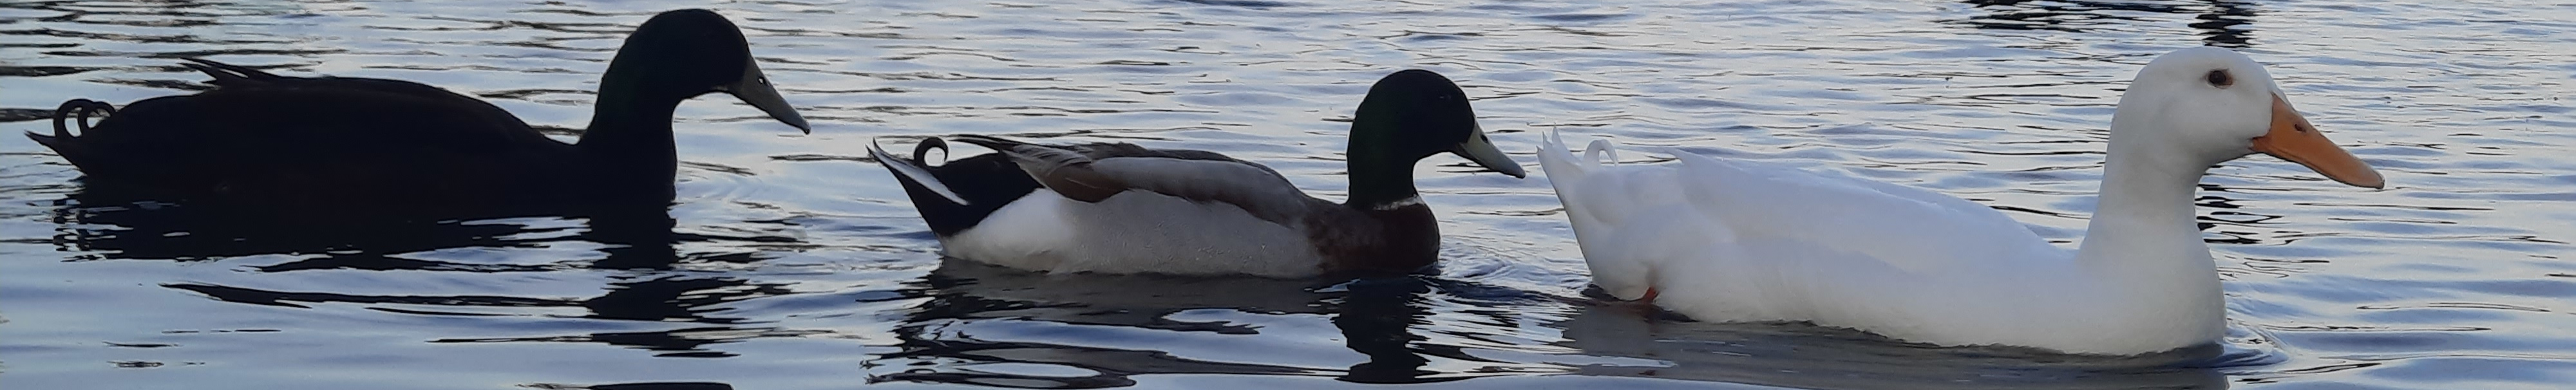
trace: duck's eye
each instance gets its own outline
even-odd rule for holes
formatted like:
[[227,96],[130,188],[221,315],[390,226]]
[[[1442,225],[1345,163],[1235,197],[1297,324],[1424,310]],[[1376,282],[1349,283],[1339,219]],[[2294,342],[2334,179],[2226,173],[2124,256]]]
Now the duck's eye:
[[2205,75],[2205,80],[2211,85],[2215,87],[2224,88],[2231,86],[2234,80],[2230,74],[2224,70],[2212,70]]

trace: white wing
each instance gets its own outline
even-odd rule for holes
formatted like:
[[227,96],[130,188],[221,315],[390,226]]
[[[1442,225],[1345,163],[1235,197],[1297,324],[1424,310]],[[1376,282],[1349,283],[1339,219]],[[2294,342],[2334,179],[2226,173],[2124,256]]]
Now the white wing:
[[1688,201],[1700,215],[1725,223],[1750,245],[1801,245],[1850,252],[1919,274],[1964,265],[1993,268],[1993,263],[2037,258],[2064,259],[2060,256],[2031,256],[2032,252],[2056,250],[2022,224],[1989,207],[1928,190],[1780,166],[1723,161],[1685,152],[1671,151],[1683,161],[1679,183]]
[[[1682,163],[1633,166],[1599,166],[1590,161],[1572,162],[1560,143],[1555,150],[1542,150],[1542,162],[1568,208],[1589,257],[1594,256],[1593,241],[1627,246],[1599,252],[1618,253],[1666,252],[1661,256],[1790,256],[1809,254],[1840,259],[1866,259],[1917,274],[1954,270],[1992,269],[1999,262],[2066,258],[2062,256],[2033,256],[2044,251],[2060,251],[2011,218],[1989,207],[1931,191],[1844,176],[1751,162],[1727,161],[1669,149]],[[1633,227],[1647,225],[1701,230],[1699,237],[1674,237],[1671,233],[1638,231]],[[1627,235],[1664,235],[1656,240],[1584,235],[1586,229]],[[1608,143],[1597,141],[1588,153],[1602,153]],[[1735,261],[1801,261],[1792,257]],[[1657,219],[1680,219],[1690,223],[1650,222]]]

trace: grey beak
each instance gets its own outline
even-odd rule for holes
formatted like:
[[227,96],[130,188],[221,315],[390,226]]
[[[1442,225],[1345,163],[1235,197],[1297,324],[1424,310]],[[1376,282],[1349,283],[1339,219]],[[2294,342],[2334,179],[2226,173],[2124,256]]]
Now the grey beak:
[[766,113],[773,118],[810,134],[810,125],[775,89],[760,70],[755,60],[747,60],[743,78],[721,89]]
[[1475,125],[1468,140],[1458,146],[1453,152],[1485,168],[1496,171],[1515,178],[1525,178],[1525,172],[1521,166],[1493,145],[1479,125]]

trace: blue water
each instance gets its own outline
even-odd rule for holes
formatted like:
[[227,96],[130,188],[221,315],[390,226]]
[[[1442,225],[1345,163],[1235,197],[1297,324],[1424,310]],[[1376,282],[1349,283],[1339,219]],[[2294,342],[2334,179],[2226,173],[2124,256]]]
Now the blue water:
[[[802,135],[729,98],[699,98],[680,109],[681,197],[667,214],[576,215],[365,225],[268,224],[167,204],[80,204],[78,172],[31,141],[0,136],[0,385],[12,389],[100,388],[657,389],[916,387],[1320,387],[1392,382],[1456,388],[1693,387],[1892,388],[2564,388],[2576,375],[2576,158],[2569,86],[2576,73],[2576,5],[2486,1],[2085,1],[1439,2],[1128,0],[867,3],[758,0],[716,5],[746,29],[764,69],[817,128]],[[2207,43],[2237,48],[2265,64],[2311,121],[2388,176],[2385,191],[2343,187],[2277,158],[2227,162],[2203,181],[2201,214],[2226,283],[2231,331],[2225,345],[2136,358],[2060,357],[2002,348],[1934,348],[1799,324],[1697,324],[1585,298],[1582,259],[1545,179],[1479,174],[1463,159],[1435,157],[1417,175],[1447,234],[1440,271],[1416,278],[1294,281],[1078,275],[1044,276],[945,261],[889,175],[861,156],[871,137],[968,133],[1215,150],[1273,166],[1313,193],[1339,198],[1346,120],[1370,80],[1401,68],[1431,68],[1463,83],[1496,143],[1530,164],[1539,129],[1637,144],[1726,148],[1730,156],[1818,167],[1939,190],[2000,207],[2054,241],[2077,239],[2092,207],[2111,104],[2136,67],[2158,53]],[[538,125],[574,129],[586,123],[597,75],[626,31],[652,13],[700,2],[143,2],[97,0],[0,2],[0,132],[50,130],[44,115],[70,97],[122,103],[201,87],[175,57],[201,56],[280,72],[412,79],[484,97]]]

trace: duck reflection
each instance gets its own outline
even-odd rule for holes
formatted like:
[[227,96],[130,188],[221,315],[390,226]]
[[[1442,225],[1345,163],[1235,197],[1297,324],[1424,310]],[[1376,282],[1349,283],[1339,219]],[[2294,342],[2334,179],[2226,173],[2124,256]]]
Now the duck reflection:
[[[1442,290],[1444,282],[1416,276],[1330,281],[1140,275],[1040,274],[951,259],[909,288],[925,300],[896,329],[899,352],[882,355],[870,365],[903,371],[872,374],[870,382],[927,382],[1027,388],[1097,388],[1135,385],[1130,376],[1149,374],[1230,374],[1315,376],[1362,383],[1420,383],[1464,379],[1481,375],[1425,369],[1435,360],[1482,361],[1454,347],[1427,345],[1414,329],[1426,323],[1426,296]],[[1046,369],[1027,368],[1031,364],[1053,366]],[[1351,351],[1362,355],[1352,364]],[[1339,339],[1339,344],[1314,343]]]
[[[685,243],[708,241],[779,241],[777,237],[737,238],[675,233],[676,221],[660,207],[611,207],[491,213],[448,219],[376,215],[339,215],[317,210],[262,210],[178,207],[146,202],[104,201],[76,194],[52,212],[58,228],[52,242],[61,250],[90,252],[74,259],[213,261],[263,255],[294,256],[295,260],[247,268],[260,272],[339,271],[420,271],[490,273],[559,273],[606,269],[611,280],[601,295],[585,298],[490,295],[372,295],[268,290],[202,282],[172,283],[164,285],[229,302],[299,308],[322,303],[358,304],[383,312],[444,316],[562,316],[575,318],[707,324],[665,331],[594,333],[556,336],[440,339],[431,342],[593,342],[657,351],[662,356],[731,356],[704,347],[751,338],[792,335],[776,328],[730,326],[748,322],[745,318],[723,315],[725,303],[792,293],[783,284],[759,283],[737,277],[666,273],[690,263],[757,261],[750,252],[682,253],[676,248]],[[606,256],[589,261],[557,260],[565,254],[545,249],[563,243],[597,243]],[[474,253],[467,259],[437,260],[421,254],[441,251]],[[532,314],[577,309],[581,315]]]
[[2206,45],[2236,48],[2248,47],[2251,29],[2240,27],[2251,23],[2256,11],[2250,2],[2227,0],[2187,1],[2174,0],[2162,1],[2022,0],[1965,0],[1969,4],[1988,13],[1953,22],[1983,29],[2032,30],[2083,32],[2109,25],[2151,22],[2146,19],[2126,14],[2142,12],[2170,14],[2193,14],[2201,21],[2187,25],[2200,32]]
[[1595,356],[1644,359],[1640,362],[1587,365],[1580,369],[1579,374],[1714,381],[1809,389],[2222,389],[2228,386],[2223,375],[2209,366],[2218,363],[2220,348],[2215,345],[2136,357],[2095,357],[2060,355],[2013,348],[1948,348],[1891,341],[1855,331],[1796,324],[1763,324],[1690,322],[1631,302],[1589,304],[1561,325],[1566,340],[1559,343]]
[[626,383],[595,385],[581,387],[581,389],[594,390],[731,390],[735,388],[727,383],[707,382],[643,382],[639,383]]
[[270,254],[323,254],[314,261],[277,265],[262,270],[275,271],[325,268],[507,271],[476,265],[390,258],[375,254],[415,252],[446,248],[477,247],[525,247],[525,243],[507,242],[506,237],[523,232],[538,233],[555,230],[503,224],[429,223],[402,220],[370,220],[366,218],[341,218],[319,211],[308,213],[273,213],[256,210],[185,207],[149,201],[100,201],[84,192],[58,203],[50,218],[58,227],[51,241],[61,250],[99,252],[84,259],[122,259],[195,261]]

